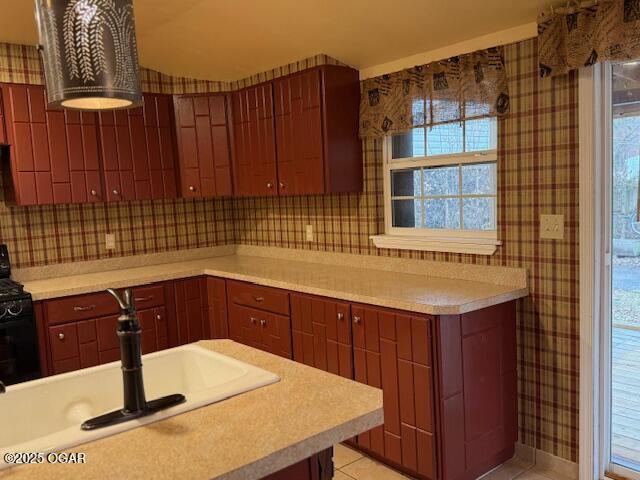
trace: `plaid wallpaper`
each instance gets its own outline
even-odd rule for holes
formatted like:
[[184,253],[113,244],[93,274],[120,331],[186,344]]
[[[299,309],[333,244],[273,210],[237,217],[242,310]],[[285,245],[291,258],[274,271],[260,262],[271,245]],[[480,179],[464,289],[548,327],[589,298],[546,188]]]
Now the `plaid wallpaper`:
[[[24,207],[11,207],[4,203],[3,189],[0,195],[0,242],[7,244],[15,267],[29,267],[56,263],[77,261],[229,244],[234,242],[232,199],[176,200]],[[156,93],[195,93],[228,91],[321,64],[338,64],[339,62],[325,55],[318,55],[232,83],[200,80],[170,76],[145,68],[141,68],[141,80],[144,91]],[[0,43],[0,82],[43,84],[44,80],[39,56],[35,47],[30,46]],[[116,233],[117,250],[112,251],[105,250],[105,233]]]
[[[511,112],[501,121],[499,163],[499,226],[502,245],[492,257],[410,251],[377,250],[370,241],[368,236],[384,232],[382,181],[382,141],[366,140],[364,144],[364,193],[352,195],[270,198],[234,199],[235,235],[237,243],[363,254],[404,257],[444,261],[526,267],[530,273],[531,296],[519,303],[520,437],[524,443],[573,461],[577,461],[578,423],[578,306],[578,129],[577,80],[575,73],[550,79],[539,79],[536,40],[531,40],[505,47],[505,56],[511,101]],[[539,215],[543,213],[565,214],[566,237],[564,241],[539,240]],[[304,242],[305,224],[313,224],[317,241],[311,243]]]
[[[511,101],[510,114],[501,121],[499,166],[499,226],[502,245],[492,257],[408,251],[378,250],[373,247],[368,236],[383,232],[382,141],[368,139],[364,144],[364,193],[351,195],[213,200],[184,200],[45,207],[8,207],[0,200],[0,241],[8,244],[16,266],[31,266],[187,248],[236,243],[458,262],[527,267],[531,276],[531,296],[519,304],[519,365],[520,441],[570,460],[577,461],[578,421],[578,137],[577,76],[573,74],[547,79],[539,79],[536,39],[504,47]],[[230,84],[171,77],[143,68],[142,77],[145,90],[166,93],[217,91],[240,88],[316,65],[339,62],[325,55],[320,55]],[[33,47],[0,44],[0,82],[43,83],[37,53]],[[538,218],[541,213],[564,213],[566,234],[564,241],[539,240]],[[103,248],[105,232],[117,232],[118,250],[110,253]],[[303,242],[306,224],[313,224],[316,242]]]

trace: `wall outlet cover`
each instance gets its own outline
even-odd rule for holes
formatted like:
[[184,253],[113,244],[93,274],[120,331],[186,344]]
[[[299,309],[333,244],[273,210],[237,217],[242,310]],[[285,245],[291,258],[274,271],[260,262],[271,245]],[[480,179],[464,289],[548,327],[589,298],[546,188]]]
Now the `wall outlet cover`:
[[543,239],[564,240],[564,215],[547,215],[545,214],[540,216],[540,238]]
[[115,234],[105,234],[105,246],[107,250],[114,250],[116,247],[116,239]]
[[313,226],[311,225],[306,225],[305,232],[305,237],[307,242],[312,242],[314,241]]

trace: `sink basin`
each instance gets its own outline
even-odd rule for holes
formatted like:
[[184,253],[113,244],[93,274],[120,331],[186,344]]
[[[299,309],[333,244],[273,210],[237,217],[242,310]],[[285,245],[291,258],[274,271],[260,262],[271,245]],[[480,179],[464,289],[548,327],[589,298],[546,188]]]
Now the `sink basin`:
[[[272,373],[206,349],[194,344],[143,355],[145,393],[148,400],[174,393],[183,393],[186,397],[186,402],[143,418],[92,431],[84,431],[79,427],[85,420],[122,407],[122,379],[120,361],[7,387],[6,393],[0,396],[0,458],[7,452],[37,452],[58,451],[160,420],[279,381],[279,377]],[[9,466],[0,461],[0,468]]]

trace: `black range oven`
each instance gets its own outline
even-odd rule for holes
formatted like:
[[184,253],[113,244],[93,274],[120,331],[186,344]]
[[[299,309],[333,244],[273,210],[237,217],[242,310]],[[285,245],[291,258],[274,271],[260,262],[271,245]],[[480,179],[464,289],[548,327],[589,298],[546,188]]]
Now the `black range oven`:
[[0,245],[0,379],[5,385],[9,385],[35,379],[40,377],[40,371],[37,330],[30,293],[25,292],[21,284],[10,279],[10,262],[6,245]]

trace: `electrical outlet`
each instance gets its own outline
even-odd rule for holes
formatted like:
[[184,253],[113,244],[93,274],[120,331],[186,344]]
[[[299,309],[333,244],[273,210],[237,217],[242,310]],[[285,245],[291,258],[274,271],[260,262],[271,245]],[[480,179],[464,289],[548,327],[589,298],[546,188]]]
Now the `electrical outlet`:
[[114,250],[116,247],[116,239],[115,234],[105,234],[105,245],[107,250]]
[[544,239],[564,240],[564,215],[540,215],[540,238]]
[[312,242],[314,241],[313,226],[309,224],[310,225],[306,225],[305,236],[307,242]]

